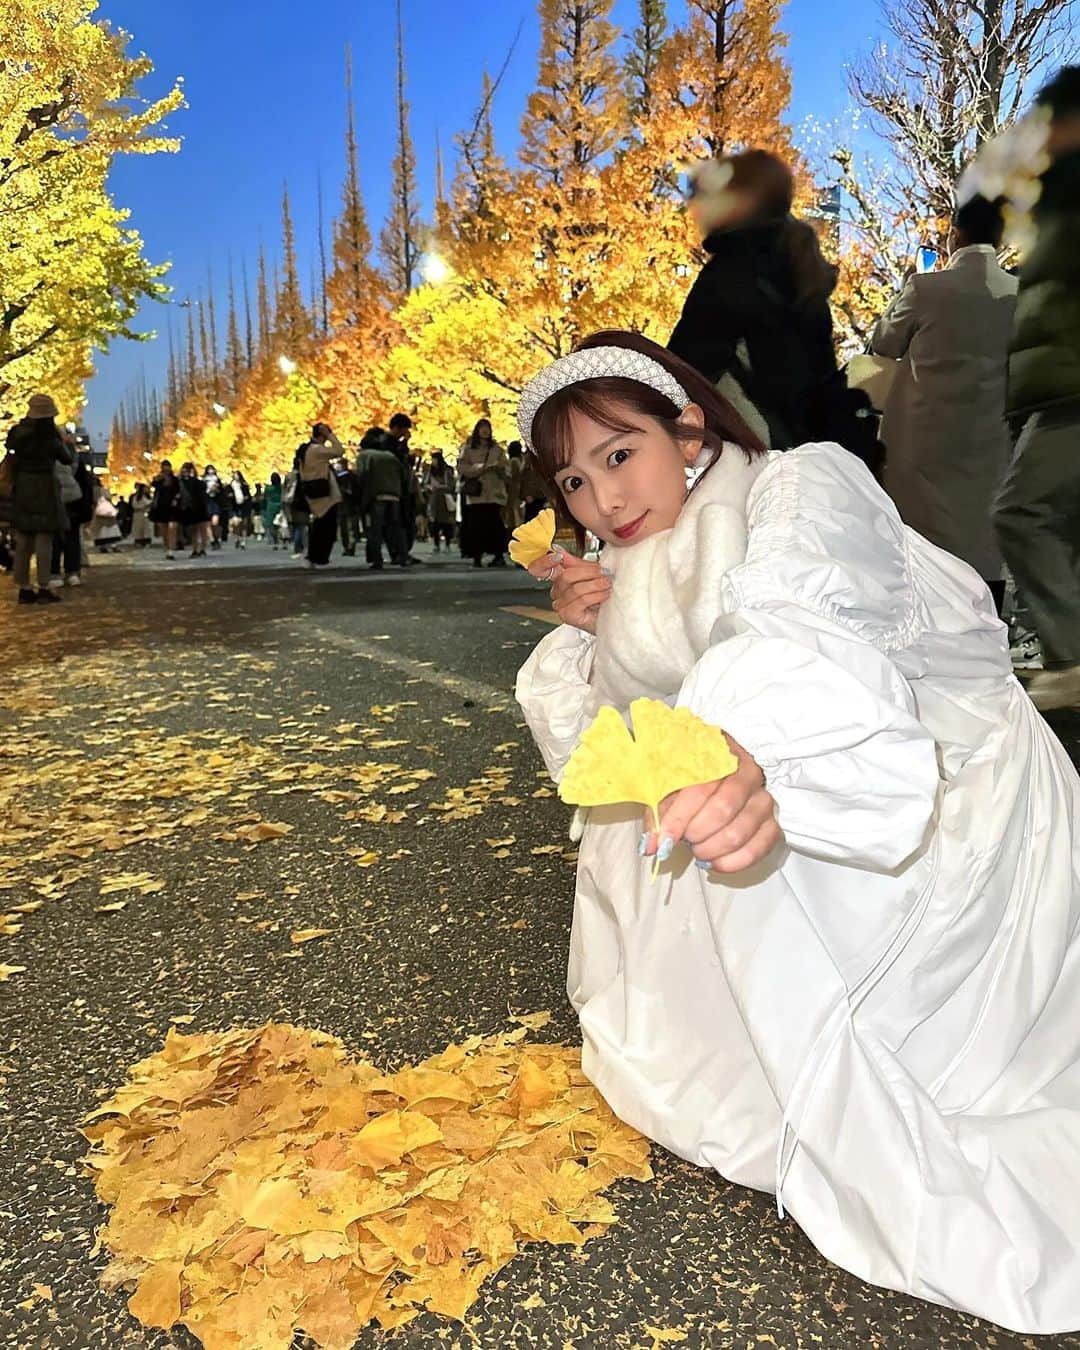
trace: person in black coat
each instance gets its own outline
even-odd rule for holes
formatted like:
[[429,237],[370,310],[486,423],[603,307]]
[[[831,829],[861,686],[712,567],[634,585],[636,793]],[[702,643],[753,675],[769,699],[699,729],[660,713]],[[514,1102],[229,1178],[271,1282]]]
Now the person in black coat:
[[702,372],[737,409],[755,432],[774,449],[786,449],[811,441],[838,441],[874,466],[879,458],[875,420],[865,395],[849,389],[835,357],[829,297],[836,284],[836,269],[824,260],[813,227],[791,216],[794,184],[790,169],[777,157],[756,149],[703,165],[695,175],[690,208],[705,234],[703,246],[709,257],[689,293],[667,347]]
[[203,478],[198,475],[195,465],[190,461],[182,465],[179,478],[181,523],[186,527],[191,545],[191,558],[205,557],[209,532],[210,508],[206,485]]
[[[18,602],[22,604],[60,599],[48,586],[51,570],[53,536],[67,529],[67,515],[54,472],[56,461],[71,467],[75,460],[75,453],[63,439],[56,425],[57,407],[49,395],[36,394],[31,397],[26,417],[11,428],[6,439],[6,447],[14,457],[14,480],[12,522],[15,537],[14,578],[19,589]],[[30,585],[30,557],[37,559],[37,592]]]

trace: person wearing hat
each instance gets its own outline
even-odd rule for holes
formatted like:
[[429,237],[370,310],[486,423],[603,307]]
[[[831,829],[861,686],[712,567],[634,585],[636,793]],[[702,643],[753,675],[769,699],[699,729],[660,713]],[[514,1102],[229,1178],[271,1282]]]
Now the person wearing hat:
[[[52,398],[43,393],[31,396],[26,416],[9,431],[5,444],[15,460],[12,522],[15,538],[14,579],[19,589],[18,602],[24,604],[39,601],[56,603],[60,597],[48,588],[51,566],[53,536],[67,529],[68,523],[54,468],[57,462],[71,466],[75,461],[74,453],[63,440],[55,422],[58,410]],[[30,585],[30,559],[32,553],[36,556],[37,592]]]

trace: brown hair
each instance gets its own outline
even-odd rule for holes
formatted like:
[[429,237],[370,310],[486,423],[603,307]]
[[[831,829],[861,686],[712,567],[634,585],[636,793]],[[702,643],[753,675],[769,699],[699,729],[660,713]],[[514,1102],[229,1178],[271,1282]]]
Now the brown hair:
[[602,377],[579,381],[555,393],[541,405],[534,419],[530,438],[531,456],[546,484],[560,520],[573,529],[580,547],[584,545],[585,530],[575,521],[554,478],[572,458],[571,414],[576,411],[613,431],[630,432],[638,429],[627,414],[655,418],[675,441],[700,440],[715,452],[705,472],[720,458],[726,442],[737,444],[750,459],[766,452],[766,448],[733,406],[694,367],[639,333],[610,329],[593,334],[574,348],[578,351],[607,346],[621,347],[649,356],[676,379],[691,400],[704,412],[704,426],[700,431],[678,421],[679,409],[667,396],[638,381],[622,377]]

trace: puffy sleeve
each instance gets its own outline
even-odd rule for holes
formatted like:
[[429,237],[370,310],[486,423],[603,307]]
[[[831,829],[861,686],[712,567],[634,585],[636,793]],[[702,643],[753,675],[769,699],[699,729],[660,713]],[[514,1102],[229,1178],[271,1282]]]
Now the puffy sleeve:
[[940,778],[936,741],[919,719],[912,689],[889,653],[900,649],[918,618],[906,601],[912,592],[904,558],[903,527],[866,472],[838,447],[824,446],[792,451],[769,477],[752,517],[748,562],[727,575],[722,616],[713,627],[712,643],[686,675],[678,700],[704,719],[729,731],[762,765],[789,848],[815,857],[876,870],[895,869],[924,845],[935,817]]
[[[685,680],[678,701],[705,720],[730,732],[762,766],[789,848],[819,858],[882,870],[895,868],[921,847],[934,813],[939,778],[935,742],[893,689],[887,662],[871,651],[828,654],[828,644],[803,642],[797,613],[778,611],[768,617],[746,613],[736,617],[742,631],[706,651]],[[782,626],[783,635],[770,631],[774,623]]]
[[582,733],[592,719],[590,676],[595,640],[592,636],[568,625],[563,625],[542,639],[518,673],[516,695],[528,725],[552,777],[558,781]]

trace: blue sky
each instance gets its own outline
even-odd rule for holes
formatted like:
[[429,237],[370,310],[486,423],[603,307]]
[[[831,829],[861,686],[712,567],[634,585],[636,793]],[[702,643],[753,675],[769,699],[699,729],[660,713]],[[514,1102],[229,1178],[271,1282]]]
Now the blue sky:
[[[344,45],[352,43],[362,183],[373,232],[376,236],[387,205],[389,167],[394,151],[394,0],[264,0],[258,7],[233,0],[187,0],[148,4],[146,0],[101,0],[98,16],[131,34],[131,51],[146,51],[158,69],[145,83],[146,94],[161,94],[181,74],[190,108],[171,117],[168,130],[184,139],[179,155],[125,158],[115,167],[110,184],[117,204],[129,208],[151,259],[170,262],[174,302],[207,287],[207,269],[213,270],[215,293],[222,298],[230,259],[238,275],[244,262],[253,281],[260,240],[273,257],[278,250],[281,190],[288,179],[296,223],[302,278],[306,283],[317,246],[317,183],[321,173],[327,224],[337,211],[343,166]],[[500,151],[512,159],[525,100],[535,83],[538,31],[534,0],[475,0],[459,9],[443,0],[404,0],[409,96],[422,195],[427,206],[433,194],[435,141],[440,136],[449,167],[455,133],[470,121],[477,105],[483,67],[499,68],[520,23],[523,30],[494,110]],[[785,20],[794,88],[790,120],[796,128],[810,115],[828,121],[847,108],[845,64],[868,47],[876,31],[878,8],[871,0],[789,0]],[[118,342],[107,355],[98,354],[85,420],[96,442],[104,446],[113,411],[144,366],[149,384],[163,384],[167,359],[164,336],[170,307],[154,304],[144,308],[135,326],[161,334],[153,344]],[[613,18],[629,31],[638,8],[633,0],[617,0]],[[672,19],[681,14],[680,0],[671,0]],[[178,324],[185,311],[171,308]]]

